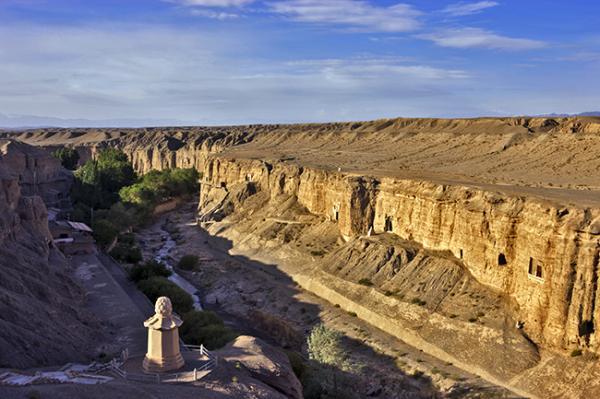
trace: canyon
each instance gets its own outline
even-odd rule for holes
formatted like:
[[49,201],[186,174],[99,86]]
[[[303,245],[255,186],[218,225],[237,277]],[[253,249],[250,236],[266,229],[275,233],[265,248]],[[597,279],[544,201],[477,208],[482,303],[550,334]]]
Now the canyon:
[[[75,147],[85,160],[104,147],[117,147],[129,156],[138,172],[177,167],[195,167],[201,174],[198,223],[212,235],[231,240],[232,251],[279,265],[298,285],[380,329],[424,351],[524,395],[575,397],[600,395],[596,376],[600,371],[596,359],[600,351],[598,291],[600,240],[600,159],[595,155],[600,148],[600,117],[563,118],[400,119],[330,124],[128,129],[39,129],[2,135],[50,150],[64,145]],[[6,196],[12,216],[21,200]],[[17,181],[3,178],[6,194]],[[47,258],[47,247],[39,253]]]

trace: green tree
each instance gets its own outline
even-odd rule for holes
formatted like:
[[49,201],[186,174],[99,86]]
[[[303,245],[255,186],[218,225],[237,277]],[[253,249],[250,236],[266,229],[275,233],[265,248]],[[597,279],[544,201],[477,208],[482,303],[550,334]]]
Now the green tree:
[[76,180],[72,192],[73,199],[83,203],[95,209],[102,208],[108,208],[119,200],[118,192],[122,188],[133,184],[136,179],[136,175],[130,162],[125,154],[119,150],[111,148],[100,151],[96,159],[88,160],[84,165],[75,172],[75,176]]
[[181,315],[193,310],[193,299],[189,294],[174,283],[164,277],[153,277],[138,282],[138,287],[150,300],[153,304],[159,297],[164,296],[169,297],[172,303],[175,312]]
[[347,356],[341,345],[341,340],[343,336],[340,332],[328,328],[322,324],[317,324],[312,330],[307,340],[309,357],[330,371],[334,391],[337,395],[338,389],[337,383],[339,370],[348,371],[351,369]]
[[135,265],[129,270],[129,277],[131,281],[137,282],[148,279],[154,277],[167,277],[171,276],[172,272],[162,263],[155,260],[149,260],[143,264]]
[[99,245],[103,246],[107,246],[111,244],[117,236],[119,232],[118,228],[108,221],[109,220],[101,219],[96,221],[92,226],[93,231],[93,235]]
[[68,147],[62,147],[52,152],[52,155],[61,161],[62,166],[70,170],[75,170],[78,164],[80,158],[79,154],[75,149]]
[[219,349],[238,336],[238,334],[225,326],[223,320],[218,317],[214,312],[206,311],[191,311],[184,315],[184,322],[180,329],[182,339],[187,343],[193,345],[198,345],[202,344],[211,350]]

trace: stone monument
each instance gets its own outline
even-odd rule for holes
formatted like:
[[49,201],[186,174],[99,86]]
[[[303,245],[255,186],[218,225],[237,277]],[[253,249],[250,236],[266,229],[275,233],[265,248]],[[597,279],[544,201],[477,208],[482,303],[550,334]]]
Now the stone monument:
[[172,305],[169,297],[161,297],[156,300],[155,309],[156,314],[144,322],[144,326],[148,328],[148,346],[147,353],[143,362],[143,367],[146,372],[153,373],[159,373],[180,369],[184,364],[184,360],[181,354],[180,349],[178,329],[183,323],[179,316],[172,312]]

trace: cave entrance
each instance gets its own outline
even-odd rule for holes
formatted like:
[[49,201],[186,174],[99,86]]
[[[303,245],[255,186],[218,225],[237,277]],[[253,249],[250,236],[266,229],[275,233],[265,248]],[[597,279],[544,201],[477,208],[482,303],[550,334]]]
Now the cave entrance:
[[505,255],[502,253],[500,253],[498,257],[498,265],[501,266],[505,266],[507,265],[507,261]]
[[463,249],[460,249],[459,253],[460,255],[460,259],[463,259],[464,254]]
[[384,228],[385,232],[392,232],[393,230],[393,224],[392,219],[390,216],[386,216],[385,221],[385,226]]

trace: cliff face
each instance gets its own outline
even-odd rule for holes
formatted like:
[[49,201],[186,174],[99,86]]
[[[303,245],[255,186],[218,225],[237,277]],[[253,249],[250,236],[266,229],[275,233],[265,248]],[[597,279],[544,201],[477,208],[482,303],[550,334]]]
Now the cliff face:
[[433,250],[448,250],[463,263],[478,281],[514,299],[517,305],[515,317],[524,323],[524,329],[535,342],[544,346],[558,348],[583,347],[599,351],[594,322],[600,317],[596,308],[600,230],[600,211],[561,206],[544,201],[469,188],[387,178],[379,180],[280,164],[217,158],[208,160],[203,173],[206,183],[202,185],[200,207],[206,210],[206,203],[215,193],[244,182],[251,182],[271,195],[292,194],[311,213],[337,222],[341,235],[347,240],[366,234],[389,232]]
[[0,367],[30,367],[61,363],[75,359],[83,359],[90,350],[89,344],[100,337],[94,332],[94,321],[81,311],[83,295],[69,275],[66,261],[60,252],[51,246],[51,236],[48,229],[47,210],[42,197],[33,194],[31,187],[19,184],[38,171],[35,189],[54,198],[54,192],[46,193],[44,187],[63,172],[60,163],[47,155],[43,151],[15,142],[0,140]]

